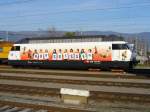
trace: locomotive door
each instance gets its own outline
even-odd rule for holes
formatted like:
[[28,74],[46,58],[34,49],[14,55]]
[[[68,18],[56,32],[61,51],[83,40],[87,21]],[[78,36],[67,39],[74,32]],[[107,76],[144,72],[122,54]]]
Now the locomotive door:
[[20,46],[13,46],[11,49],[10,53],[9,51],[8,59],[11,60],[20,60]]
[[121,53],[120,44],[112,44],[112,61],[121,61],[122,60],[121,55]]

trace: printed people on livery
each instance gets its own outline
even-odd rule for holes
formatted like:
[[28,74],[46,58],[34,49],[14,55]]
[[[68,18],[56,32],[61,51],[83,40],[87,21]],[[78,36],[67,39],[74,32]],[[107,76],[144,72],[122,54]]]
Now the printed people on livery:
[[57,60],[62,60],[63,56],[62,51],[60,48],[59,51],[57,55]]
[[45,60],[49,59],[49,56],[47,48],[44,53],[42,49],[41,48],[38,54],[37,49],[35,49],[33,55],[33,59],[36,60]]
[[75,55],[75,60],[80,60],[80,56],[79,49],[77,49],[74,55]]
[[66,48],[63,54],[63,58],[64,60],[68,60],[68,58],[69,58],[67,49]]
[[[77,48],[75,51],[71,48],[69,51],[68,53],[68,49],[66,49],[63,51],[62,49],[58,49],[58,51],[55,49],[54,49],[51,51],[47,49],[43,50],[45,49],[35,49],[33,53],[31,49],[29,49],[26,53],[26,49],[24,46],[23,51],[21,57],[22,60],[32,59],[35,60],[92,60],[94,58],[92,53],[92,49],[88,49],[85,53],[85,49],[81,49],[81,52],[80,49]],[[96,49],[95,51],[97,52]]]
[[87,59],[86,54],[83,48],[81,51],[81,60],[86,60]]
[[[111,53],[111,47],[109,46],[108,48],[104,47],[100,47],[102,48],[95,46],[94,49],[95,50],[93,56],[93,60],[96,61],[111,61],[112,60]],[[101,49],[98,49],[99,48]]]
[[70,49],[69,58],[69,60],[74,60],[74,56],[73,49]]
[[24,46],[23,51],[21,55],[21,60],[28,60],[28,52],[26,52],[26,46],[25,48]]
[[94,48],[94,52],[93,59],[94,61],[98,61],[100,59],[100,55],[99,55],[96,45]]
[[92,50],[90,49],[89,48],[87,55],[87,60],[92,60],[93,58]]
[[39,55],[39,60],[44,60],[43,50],[41,49],[40,48]]
[[28,57],[29,59],[33,59],[32,51],[29,49],[28,52]]
[[98,52],[96,45],[94,49],[95,50],[94,53],[95,54],[99,53]]
[[57,53],[55,48],[53,51],[52,58],[52,60],[57,60]]
[[48,52],[49,57],[48,60],[52,60],[53,54],[53,50],[51,49],[49,49]]
[[33,58],[34,60],[38,60],[39,59],[39,55],[37,51],[37,49],[35,49],[33,54]]
[[49,54],[47,49],[46,48],[44,55],[44,59],[47,60],[49,59]]
[[21,54],[21,60],[26,60],[27,56],[26,55],[26,46],[25,48],[24,46],[23,51]]
[[122,60],[125,60],[127,57],[127,51],[124,51],[122,54]]

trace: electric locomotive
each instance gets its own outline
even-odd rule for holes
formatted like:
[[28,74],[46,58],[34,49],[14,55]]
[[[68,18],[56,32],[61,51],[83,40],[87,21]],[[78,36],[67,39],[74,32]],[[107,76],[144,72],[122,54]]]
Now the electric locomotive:
[[133,67],[136,63],[136,57],[135,53],[129,46],[127,42],[123,41],[104,41],[100,42],[82,42],[62,43],[42,43],[22,44],[14,44],[8,56],[9,64],[16,67],[16,66],[20,66],[29,67],[29,66],[34,67],[55,68],[72,69],[84,69],[93,68],[108,69],[117,68],[127,70]]

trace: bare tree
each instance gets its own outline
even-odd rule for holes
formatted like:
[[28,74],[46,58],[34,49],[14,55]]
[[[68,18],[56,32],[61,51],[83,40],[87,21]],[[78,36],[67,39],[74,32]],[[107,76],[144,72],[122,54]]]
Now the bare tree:
[[48,32],[55,32],[56,30],[57,29],[53,26],[48,28]]
[[53,26],[51,27],[49,27],[48,30],[49,36],[57,36],[56,28]]

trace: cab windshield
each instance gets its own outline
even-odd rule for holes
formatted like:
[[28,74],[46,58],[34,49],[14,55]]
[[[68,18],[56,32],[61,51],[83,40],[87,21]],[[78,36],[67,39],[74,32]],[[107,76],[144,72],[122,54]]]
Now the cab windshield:
[[129,49],[129,46],[126,44],[112,44],[112,50],[124,50]]
[[129,48],[131,51],[135,51],[135,47],[134,44],[127,44]]
[[11,51],[20,51],[20,46],[13,46],[11,49]]

